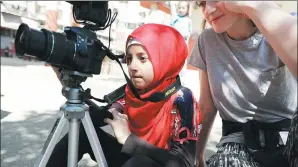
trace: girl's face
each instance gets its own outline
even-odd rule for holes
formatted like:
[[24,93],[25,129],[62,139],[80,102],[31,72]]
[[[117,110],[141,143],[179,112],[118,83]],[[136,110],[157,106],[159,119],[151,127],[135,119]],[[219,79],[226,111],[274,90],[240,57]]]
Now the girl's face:
[[148,88],[148,87],[152,82],[154,78],[154,73],[153,66],[150,60],[149,61],[149,56],[142,45],[136,44],[132,44],[134,45],[129,46],[127,50],[126,59],[129,74],[132,82],[136,88],[142,90]]
[[178,13],[180,16],[184,16],[188,14],[188,3],[183,1],[184,2],[179,2],[178,4],[178,8],[177,11],[178,9]]
[[217,3],[220,1],[201,1],[197,2],[201,8],[204,16],[207,22],[211,25],[215,32],[220,33],[225,32],[233,27],[238,20],[239,20],[240,16],[239,14],[234,13],[227,11],[223,4],[224,3]]

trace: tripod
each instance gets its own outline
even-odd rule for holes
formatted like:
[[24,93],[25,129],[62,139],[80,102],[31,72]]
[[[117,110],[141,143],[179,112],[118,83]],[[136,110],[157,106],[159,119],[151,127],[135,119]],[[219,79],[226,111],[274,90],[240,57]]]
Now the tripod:
[[61,79],[63,83],[62,93],[67,99],[66,103],[60,108],[59,115],[44,145],[40,156],[36,162],[35,167],[45,167],[53,151],[55,146],[58,141],[67,120],[69,121],[69,129],[68,136],[69,134],[68,145],[68,152],[67,167],[78,167],[78,150],[79,138],[80,122],[82,121],[85,130],[98,165],[101,167],[106,167],[108,166],[103,152],[98,138],[90,117],[89,110],[89,106],[84,103],[84,91],[80,87],[81,82],[84,82],[88,77],[92,77],[92,75],[77,72],[69,71],[61,71]]

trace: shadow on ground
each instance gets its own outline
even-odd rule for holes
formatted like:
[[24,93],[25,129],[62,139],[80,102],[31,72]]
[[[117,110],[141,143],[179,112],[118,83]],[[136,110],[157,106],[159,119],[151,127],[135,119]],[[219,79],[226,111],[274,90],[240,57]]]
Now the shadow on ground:
[[44,66],[45,63],[40,61],[33,60],[29,61],[30,60],[25,60],[15,57],[12,58],[8,57],[1,57],[1,66],[14,66],[16,67],[21,66],[36,65]]
[[[11,121],[7,120],[1,121],[1,167],[30,167],[34,166],[37,157],[38,157],[41,150],[47,137],[51,130],[53,125],[56,120],[58,111],[46,111],[45,113],[41,114],[35,111],[31,111],[26,113],[26,119],[21,121]],[[211,139],[208,143],[208,145],[212,145],[213,147],[207,147],[205,157],[208,158],[216,152],[215,147],[214,147],[217,143],[218,142]],[[83,167],[95,167],[97,166],[95,162],[90,163],[89,156],[86,154],[80,164],[90,164]],[[1,110],[1,118],[3,114],[8,114],[10,112]],[[216,131],[212,133],[220,133],[222,132]],[[64,134],[66,129],[64,128]]]
[[[47,111],[43,114],[38,113],[35,111],[26,111],[26,119],[19,121],[12,121],[8,119],[1,120],[1,167],[32,167],[35,165],[36,161],[40,154],[41,149],[42,149],[47,138],[56,120],[58,115],[58,111]],[[82,159],[79,163],[79,167],[98,167],[96,163],[90,159],[90,155],[85,154]],[[67,133],[68,127],[68,123],[67,123],[60,137],[61,138]],[[112,130],[108,127],[106,127],[108,132]],[[11,112],[1,111],[2,116],[2,112],[9,113]]]
[[1,111],[1,119],[2,119],[9,115],[10,113],[10,112],[2,110]]
[[213,154],[215,154],[217,150],[215,146],[216,146],[218,142],[214,141],[210,141],[209,140],[208,145],[212,145],[214,147],[206,147],[205,154],[205,156],[206,160],[210,158]]
[[[38,114],[34,111],[30,111],[25,120],[13,122],[14,121],[5,120],[1,121],[1,167],[31,167],[35,164],[35,160],[41,149],[49,133],[57,115],[51,113],[56,113],[55,111],[45,112],[49,114]],[[9,113],[1,110],[1,118],[2,116],[2,112]]]

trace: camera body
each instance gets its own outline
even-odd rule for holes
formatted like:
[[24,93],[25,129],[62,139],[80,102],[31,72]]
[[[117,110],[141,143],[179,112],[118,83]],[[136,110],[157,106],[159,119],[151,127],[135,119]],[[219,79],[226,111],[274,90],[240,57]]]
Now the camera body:
[[82,1],[65,1],[73,5],[73,15],[74,19],[84,24],[84,22],[87,22],[95,24],[97,27],[101,27],[104,26],[107,21],[108,7],[108,2],[106,1],[88,1],[90,2]]
[[110,52],[101,42],[97,37],[94,31],[101,29],[106,28],[106,24],[109,19],[108,6],[108,1],[74,1],[76,2],[68,2],[73,4],[73,13],[75,21],[81,24],[85,24],[83,28],[79,27],[64,27],[64,33],[58,33],[45,29],[37,30],[29,28],[29,26],[25,24],[21,24],[18,29],[15,40],[16,54],[21,57],[26,54],[33,56],[54,66],[71,71],[77,71],[81,73],[92,74],[100,74],[102,62],[105,56]]

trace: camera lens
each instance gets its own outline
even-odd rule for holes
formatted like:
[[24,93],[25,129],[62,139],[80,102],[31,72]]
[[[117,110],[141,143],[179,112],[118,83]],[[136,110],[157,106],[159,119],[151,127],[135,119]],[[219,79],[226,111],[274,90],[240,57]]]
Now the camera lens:
[[55,66],[74,71],[89,73],[100,74],[101,64],[106,54],[106,53],[102,48],[103,44],[98,43],[96,34],[92,31],[85,28],[75,27],[68,27],[64,29],[64,33],[60,33],[52,31],[46,29],[36,30],[31,28],[26,24],[21,24],[18,29],[16,34],[15,43],[15,47],[17,55],[21,57],[25,54],[38,58],[41,61],[43,61]]
[[29,55],[34,56],[40,59],[42,59],[45,54],[46,50],[46,37],[44,33],[44,32],[32,29],[29,28],[27,24],[21,24],[18,29],[16,35],[15,42],[15,46],[17,55],[21,57],[24,56],[25,53]]
[[23,23],[19,27],[16,34],[15,43],[16,52],[19,57],[21,57],[25,54],[36,57],[40,60],[55,65],[71,66],[71,64],[75,56],[75,42],[67,39],[66,36],[60,33],[54,32],[44,29],[39,30],[31,29],[28,25]]

